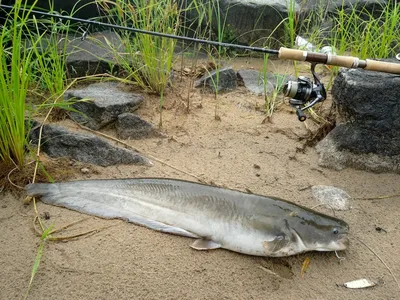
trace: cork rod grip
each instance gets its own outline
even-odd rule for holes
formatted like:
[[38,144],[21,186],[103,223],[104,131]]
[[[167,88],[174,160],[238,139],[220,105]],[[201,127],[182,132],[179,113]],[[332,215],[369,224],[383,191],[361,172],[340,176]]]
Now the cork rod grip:
[[345,56],[333,55],[328,59],[327,64],[330,65],[344,67],[348,68],[352,68],[357,67],[357,66],[359,59],[351,56]]
[[400,63],[394,63],[378,61],[367,59],[366,58],[367,67],[366,65],[365,70],[376,71],[383,72],[387,73],[400,74]]
[[305,61],[305,60],[307,56],[307,52],[305,51],[300,50],[292,49],[282,47],[279,50],[279,54],[278,56],[280,59],[284,59],[300,61]]
[[292,49],[283,47],[279,48],[279,58],[284,59],[300,61],[305,61],[318,63],[349,68],[362,68],[366,70],[382,72],[396,74],[400,74],[400,63],[396,63],[377,61],[368,59],[366,60],[360,60],[358,57],[333,55],[320,53],[308,52],[301,50]]

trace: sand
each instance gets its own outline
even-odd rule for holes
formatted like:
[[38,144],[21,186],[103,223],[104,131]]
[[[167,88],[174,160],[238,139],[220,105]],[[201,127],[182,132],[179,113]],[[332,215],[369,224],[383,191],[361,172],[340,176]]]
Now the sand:
[[[193,239],[164,234],[118,220],[105,220],[37,202],[40,215],[49,217],[44,223],[59,228],[72,222],[83,221],[53,236],[66,236],[97,229],[93,234],[60,242],[47,242],[28,299],[286,299],[400,299],[400,290],[393,278],[377,257],[357,239],[362,240],[384,260],[396,276],[400,279],[400,197],[377,200],[353,200],[350,211],[336,211],[335,215],[349,223],[351,230],[351,246],[339,254],[346,258],[342,262],[332,253],[312,252],[285,258],[252,257],[224,250],[196,251],[189,247]],[[307,129],[286,106],[282,106],[270,122],[263,122],[265,115],[254,108],[263,104],[262,97],[251,96],[242,86],[235,92],[219,95],[219,121],[214,119],[215,98],[195,91],[191,96],[191,109],[189,115],[184,112],[185,92],[179,92],[179,86],[188,85],[185,81],[168,93],[163,114],[163,131],[168,137],[125,142],[150,156],[157,158],[187,173],[179,171],[155,160],[153,167],[122,166],[104,168],[78,163],[71,165],[69,179],[144,177],[168,177],[197,181],[190,173],[208,182],[231,188],[280,197],[308,207],[317,205],[311,194],[310,185],[332,185],[343,189],[354,197],[372,197],[400,193],[399,174],[377,174],[351,169],[332,171],[318,166],[318,156],[314,149],[303,147]],[[27,290],[35,257],[40,241],[33,228],[34,211],[33,205],[23,206],[24,195],[16,191],[3,191],[0,195],[0,299],[22,299]],[[154,124],[158,124],[157,99],[153,96],[147,96],[146,104],[139,110],[139,114]],[[368,289],[352,290],[343,287],[343,282],[364,278],[377,282],[376,286]],[[302,275],[302,266],[305,259],[310,259],[309,269]],[[63,120],[60,124],[79,130],[71,121]],[[316,210],[329,214],[334,212],[320,205]],[[115,131],[111,128],[102,132],[115,136]],[[86,175],[79,171],[83,167],[90,169]]]

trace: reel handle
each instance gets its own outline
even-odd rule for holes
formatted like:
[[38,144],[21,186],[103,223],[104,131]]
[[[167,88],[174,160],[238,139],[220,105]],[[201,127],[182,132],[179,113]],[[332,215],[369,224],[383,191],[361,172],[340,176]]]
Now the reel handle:
[[281,59],[286,59],[300,61],[304,61],[316,63],[320,63],[328,65],[339,66],[349,68],[360,68],[371,71],[376,71],[380,72],[396,74],[400,74],[400,63],[395,63],[378,61],[369,59],[363,60],[356,57],[348,56],[342,56],[329,54],[310,52],[282,47],[279,49],[279,53],[278,57]]

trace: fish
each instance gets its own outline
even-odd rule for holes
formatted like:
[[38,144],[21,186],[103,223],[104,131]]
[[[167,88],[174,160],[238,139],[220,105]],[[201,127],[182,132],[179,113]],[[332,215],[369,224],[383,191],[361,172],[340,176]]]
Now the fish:
[[104,218],[119,218],[161,232],[178,235],[196,239],[190,246],[197,250],[209,250],[221,248],[244,254],[257,256],[284,257],[310,251],[334,251],[345,250],[349,244],[349,226],[345,221],[313,210],[279,198],[247,193],[236,190],[176,179],[160,178],[127,178],[123,179],[109,179],[87,180],[53,183],[34,183],[26,185],[26,191],[29,196],[40,197],[42,202],[71,209],[79,212]]

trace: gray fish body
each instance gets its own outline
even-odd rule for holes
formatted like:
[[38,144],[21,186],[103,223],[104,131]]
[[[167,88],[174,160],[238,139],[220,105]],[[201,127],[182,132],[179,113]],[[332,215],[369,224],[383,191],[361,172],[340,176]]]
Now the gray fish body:
[[31,184],[26,187],[28,195],[41,197],[44,203],[65,207],[84,213],[107,218],[121,218],[152,229],[198,239],[191,246],[199,250],[222,248],[250,255],[267,256],[286,256],[312,250],[323,251],[344,250],[347,245],[348,226],[344,221],[328,216],[280,199],[245,193],[233,190],[173,179],[140,178],[136,179],[108,180],[92,180],[45,184]]

